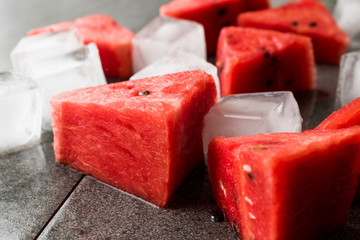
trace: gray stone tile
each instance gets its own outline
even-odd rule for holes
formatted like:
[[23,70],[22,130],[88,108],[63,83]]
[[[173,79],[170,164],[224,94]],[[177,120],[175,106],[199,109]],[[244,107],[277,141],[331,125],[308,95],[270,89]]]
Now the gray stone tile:
[[83,179],[76,189],[50,222],[38,239],[233,239],[234,235],[226,222],[211,222],[211,218],[210,213],[214,206],[211,196],[210,184],[206,172],[203,167],[196,170],[180,188],[175,195],[167,209],[161,209],[137,199],[87,176]]
[[36,237],[48,220],[59,207],[83,175],[81,174],[55,163],[51,142],[52,135],[48,133],[44,137],[45,142],[34,146],[26,150],[16,153],[0,156],[0,239],[30,239]]

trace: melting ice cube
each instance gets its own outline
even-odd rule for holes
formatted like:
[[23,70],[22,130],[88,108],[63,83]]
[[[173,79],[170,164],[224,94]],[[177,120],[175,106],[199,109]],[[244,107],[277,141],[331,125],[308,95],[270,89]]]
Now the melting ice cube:
[[148,77],[161,75],[179,72],[195,70],[200,69],[206,72],[211,75],[214,79],[218,94],[218,99],[220,99],[220,85],[216,67],[202,58],[197,56],[193,54],[178,50],[179,51],[172,52],[164,56],[142,69],[138,72],[133,75],[130,79],[131,80],[139,79]]
[[43,95],[43,91],[34,82],[29,79],[12,72],[7,71],[0,73],[0,116],[1,114],[0,123],[0,153],[8,152],[22,148],[32,143],[40,141],[41,131],[42,99]]
[[206,48],[204,30],[203,26],[200,24],[192,21],[176,19],[167,17],[157,17],[138,32],[132,41],[133,47],[133,68],[135,73],[146,66],[168,53],[178,49],[192,53],[206,60]]
[[343,55],[341,59],[339,76],[337,90],[337,100],[341,106],[344,106],[360,96],[360,51],[355,52],[351,52]]
[[93,43],[68,53],[43,60],[33,64],[27,73],[28,75],[32,77],[39,86],[45,89],[43,116],[43,130],[51,130],[51,115],[50,98],[55,95],[62,92],[81,88],[106,84],[106,79],[103,72],[98,51],[96,44]]
[[207,153],[208,145],[212,138],[219,136],[233,137],[245,135],[251,135],[259,133],[292,132],[301,132],[302,128],[302,118],[300,114],[299,107],[292,93],[286,91],[282,92],[273,92],[257,93],[230,95],[224,98],[212,107],[204,119],[203,140],[205,154]]
[[57,55],[66,53],[75,50],[83,45],[83,41],[78,32],[75,28],[71,28],[71,29],[63,31],[48,33],[41,34],[33,36],[27,37],[22,38],[17,44],[11,53],[11,60],[14,71],[24,73],[22,74],[27,75],[27,71],[31,68],[33,64],[45,59],[53,57]]
[[351,40],[350,47],[353,49],[359,49],[360,47],[360,24],[359,26],[360,20],[360,1],[358,0],[338,0],[337,4],[335,6],[334,12],[334,16],[340,28],[342,28],[350,38]]

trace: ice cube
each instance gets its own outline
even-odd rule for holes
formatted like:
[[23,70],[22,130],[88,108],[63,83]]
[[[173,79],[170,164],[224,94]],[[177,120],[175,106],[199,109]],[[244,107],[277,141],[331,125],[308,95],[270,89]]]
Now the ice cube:
[[192,21],[176,19],[167,17],[157,17],[138,32],[132,41],[133,47],[133,68],[135,73],[146,66],[155,61],[164,55],[175,50],[180,49],[184,51],[192,53],[206,60],[206,48],[204,30],[203,26],[200,24]]
[[52,127],[51,122],[51,115],[50,98],[55,95],[62,92],[81,88],[106,84],[106,80],[102,68],[98,51],[96,44],[92,43],[82,47],[72,52],[46,59],[32,64],[27,73],[39,86],[45,89],[44,105],[43,110],[43,130],[51,130]]
[[0,72],[0,116],[1,114],[0,123],[0,153],[5,153],[26,147],[28,145],[40,141],[41,131],[42,100],[43,96],[43,91],[32,81],[30,79],[10,71]]
[[206,156],[208,145],[212,138],[219,136],[233,137],[245,135],[251,135],[259,133],[294,132],[301,132],[302,128],[302,118],[300,114],[299,107],[292,93],[287,91],[282,92],[271,92],[257,93],[230,95],[222,99],[212,107],[204,119],[203,140],[205,155]]
[[335,6],[334,12],[334,16],[340,28],[342,28],[350,38],[351,39],[350,46],[353,49],[359,49],[360,47],[360,24],[359,26],[360,18],[360,1],[358,0],[338,0],[337,4]]
[[11,54],[11,60],[14,71],[23,73],[25,76],[29,68],[31,69],[32,64],[39,62],[39,61],[72,51],[82,46],[83,46],[83,42],[78,31],[74,28],[70,28],[70,29],[62,31],[41,34],[29,37],[25,37],[20,40],[12,51]]
[[216,66],[208,62],[202,58],[196,55],[179,50],[171,52],[152,63],[133,75],[130,79],[131,80],[139,79],[148,77],[161,75],[179,72],[195,70],[200,69],[206,72],[211,75],[214,79],[218,94],[218,99],[220,99],[220,85]]
[[344,106],[356,98],[360,97],[360,50],[355,52],[350,52],[343,55],[341,59],[339,76],[337,88],[337,100],[340,105],[340,107]]

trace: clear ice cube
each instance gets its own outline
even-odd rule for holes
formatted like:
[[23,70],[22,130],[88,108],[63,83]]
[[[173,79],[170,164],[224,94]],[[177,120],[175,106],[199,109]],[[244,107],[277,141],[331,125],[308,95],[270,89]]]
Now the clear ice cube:
[[37,86],[35,82],[25,77],[10,71],[0,72],[0,116],[1,114],[0,123],[0,153],[6,153],[20,149],[39,141],[41,136],[41,123],[43,90]]
[[341,107],[346,105],[352,101],[360,96],[360,50],[355,52],[350,52],[343,55],[341,59],[339,76],[337,88],[337,101],[340,106]]
[[334,16],[340,28],[344,30],[351,40],[350,45],[351,49],[359,49],[360,47],[360,24],[359,26],[360,20],[360,1],[358,0],[338,0],[338,1],[335,6],[334,12]]
[[92,43],[68,53],[43,60],[32,64],[27,73],[39,86],[45,89],[45,93],[43,109],[43,130],[51,130],[52,126],[51,121],[51,112],[50,101],[51,97],[59,93],[66,91],[82,88],[106,84],[106,79],[104,75],[98,51],[96,44]]
[[132,41],[133,46],[133,50],[132,54],[133,58],[133,68],[135,73],[146,66],[168,53],[178,49],[192,53],[206,60],[206,48],[204,30],[203,26],[200,24],[192,21],[176,19],[167,17],[157,17],[138,32]]
[[218,95],[218,99],[220,99],[220,85],[216,66],[208,62],[202,58],[196,55],[179,50],[170,53],[164,56],[142,69],[131,77],[130,80],[132,80],[150,77],[179,72],[195,70],[200,69],[213,76],[214,80],[217,90]]
[[211,108],[204,119],[203,140],[205,155],[206,156],[208,145],[213,137],[220,136],[232,137],[262,133],[291,132],[301,132],[302,128],[302,119],[297,102],[291,92],[285,91],[283,92],[271,92],[257,93],[230,95],[222,99]]
[[27,37],[22,38],[17,44],[14,48],[11,53],[11,60],[14,71],[23,73],[23,74],[27,75],[27,71],[31,68],[33,64],[45,59],[53,57],[57,55],[66,53],[74,50],[82,46],[83,46],[83,41],[78,32],[76,28],[70,28],[70,29],[62,31],[41,34],[33,36]]

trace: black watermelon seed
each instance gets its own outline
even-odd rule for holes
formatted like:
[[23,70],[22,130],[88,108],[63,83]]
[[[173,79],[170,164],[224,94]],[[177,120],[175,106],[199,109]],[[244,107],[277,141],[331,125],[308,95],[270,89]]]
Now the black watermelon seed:
[[138,94],[140,96],[150,95],[149,94],[151,93],[149,91],[145,89],[145,90],[140,91]]
[[311,27],[316,27],[317,25],[317,23],[315,22],[310,22],[309,25]]
[[227,11],[227,9],[225,8],[220,8],[217,13],[217,15],[221,17],[222,16],[226,15]]
[[247,174],[250,179],[251,180],[255,179],[254,178],[253,174],[250,172],[248,173]]
[[298,26],[300,24],[296,21],[294,21],[290,24],[293,26]]
[[211,213],[211,221],[214,222],[223,222],[225,219],[224,214],[219,207],[216,207],[212,209],[210,215]]

